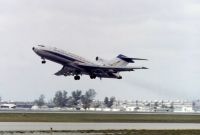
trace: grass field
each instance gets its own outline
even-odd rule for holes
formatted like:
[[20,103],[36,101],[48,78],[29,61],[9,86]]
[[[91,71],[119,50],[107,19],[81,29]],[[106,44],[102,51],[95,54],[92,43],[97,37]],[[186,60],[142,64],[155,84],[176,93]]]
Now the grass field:
[[0,122],[125,122],[133,122],[131,123],[138,122],[152,122],[158,123],[156,122],[171,123],[200,123],[200,115],[178,115],[158,114],[105,114],[85,113],[0,113]]

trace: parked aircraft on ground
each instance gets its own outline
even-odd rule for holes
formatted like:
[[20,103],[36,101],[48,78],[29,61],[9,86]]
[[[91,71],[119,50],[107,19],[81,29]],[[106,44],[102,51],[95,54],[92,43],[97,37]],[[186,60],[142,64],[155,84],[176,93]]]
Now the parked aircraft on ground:
[[0,109],[15,109],[16,107],[16,105],[15,104],[3,103],[5,104],[0,104]]
[[132,67],[126,66],[130,63],[134,63],[134,60],[148,60],[146,59],[134,58],[130,58],[121,54],[116,57],[115,59],[111,60],[105,60],[99,57],[96,57],[96,63],[91,61],[87,60],[86,59],[76,55],[69,52],[64,51],[55,47],[48,47],[43,45],[39,45],[36,47],[32,48],[35,53],[39,55],[42,59],[42,64],[46,63],[46,59],[57,63],[63,65],[62,69],[56,73],[54,74],[58,76],[62,75],[67,76],[73,75],[75,80],[80,80],[80,75],[89,75],[91,79],[95,79],[96,77],[103,78],[111,78],[122,79],[122,77],[119,73],[119,72],[128,71],[133,71],[137,69],[149,69],[145,67]]

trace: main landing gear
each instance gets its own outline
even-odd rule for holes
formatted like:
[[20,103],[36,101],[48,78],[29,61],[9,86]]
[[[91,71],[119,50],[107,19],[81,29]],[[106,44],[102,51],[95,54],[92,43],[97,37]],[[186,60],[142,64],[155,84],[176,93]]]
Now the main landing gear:
[[75,77],[74,75],[74,80],[80,80],[80,76],[76,75]]
[[91,80],[92,79],[95,79],[96,77],[96,75],[90,75]]
[[[79,75],[75,75],[74,78],[74,80],[80,80],[80,76]],[[96,79],[96,75],[90,75],[91,80],[92,79]]]

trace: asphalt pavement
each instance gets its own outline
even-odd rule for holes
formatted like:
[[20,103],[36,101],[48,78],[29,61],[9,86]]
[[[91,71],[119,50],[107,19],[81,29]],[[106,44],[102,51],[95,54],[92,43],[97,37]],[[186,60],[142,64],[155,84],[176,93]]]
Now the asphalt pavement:
[[159,130],[172,129],[200,129],[200,124],[196,123],[63,123],[43,122],[0,122],[0,131],[27,131],[46,130],[50,130],[51,128],[54,130],[106,130],[111,129],[115,130],[126,129],[138,129],[136,130],[145,129],[155,129]]

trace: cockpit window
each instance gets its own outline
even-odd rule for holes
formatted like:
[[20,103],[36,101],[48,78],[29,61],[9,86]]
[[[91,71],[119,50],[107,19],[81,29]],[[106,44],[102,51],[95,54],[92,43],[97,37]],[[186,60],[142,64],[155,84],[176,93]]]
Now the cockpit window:
[[43,45],[38,45],[38,46],[42,47],[46,47]]

